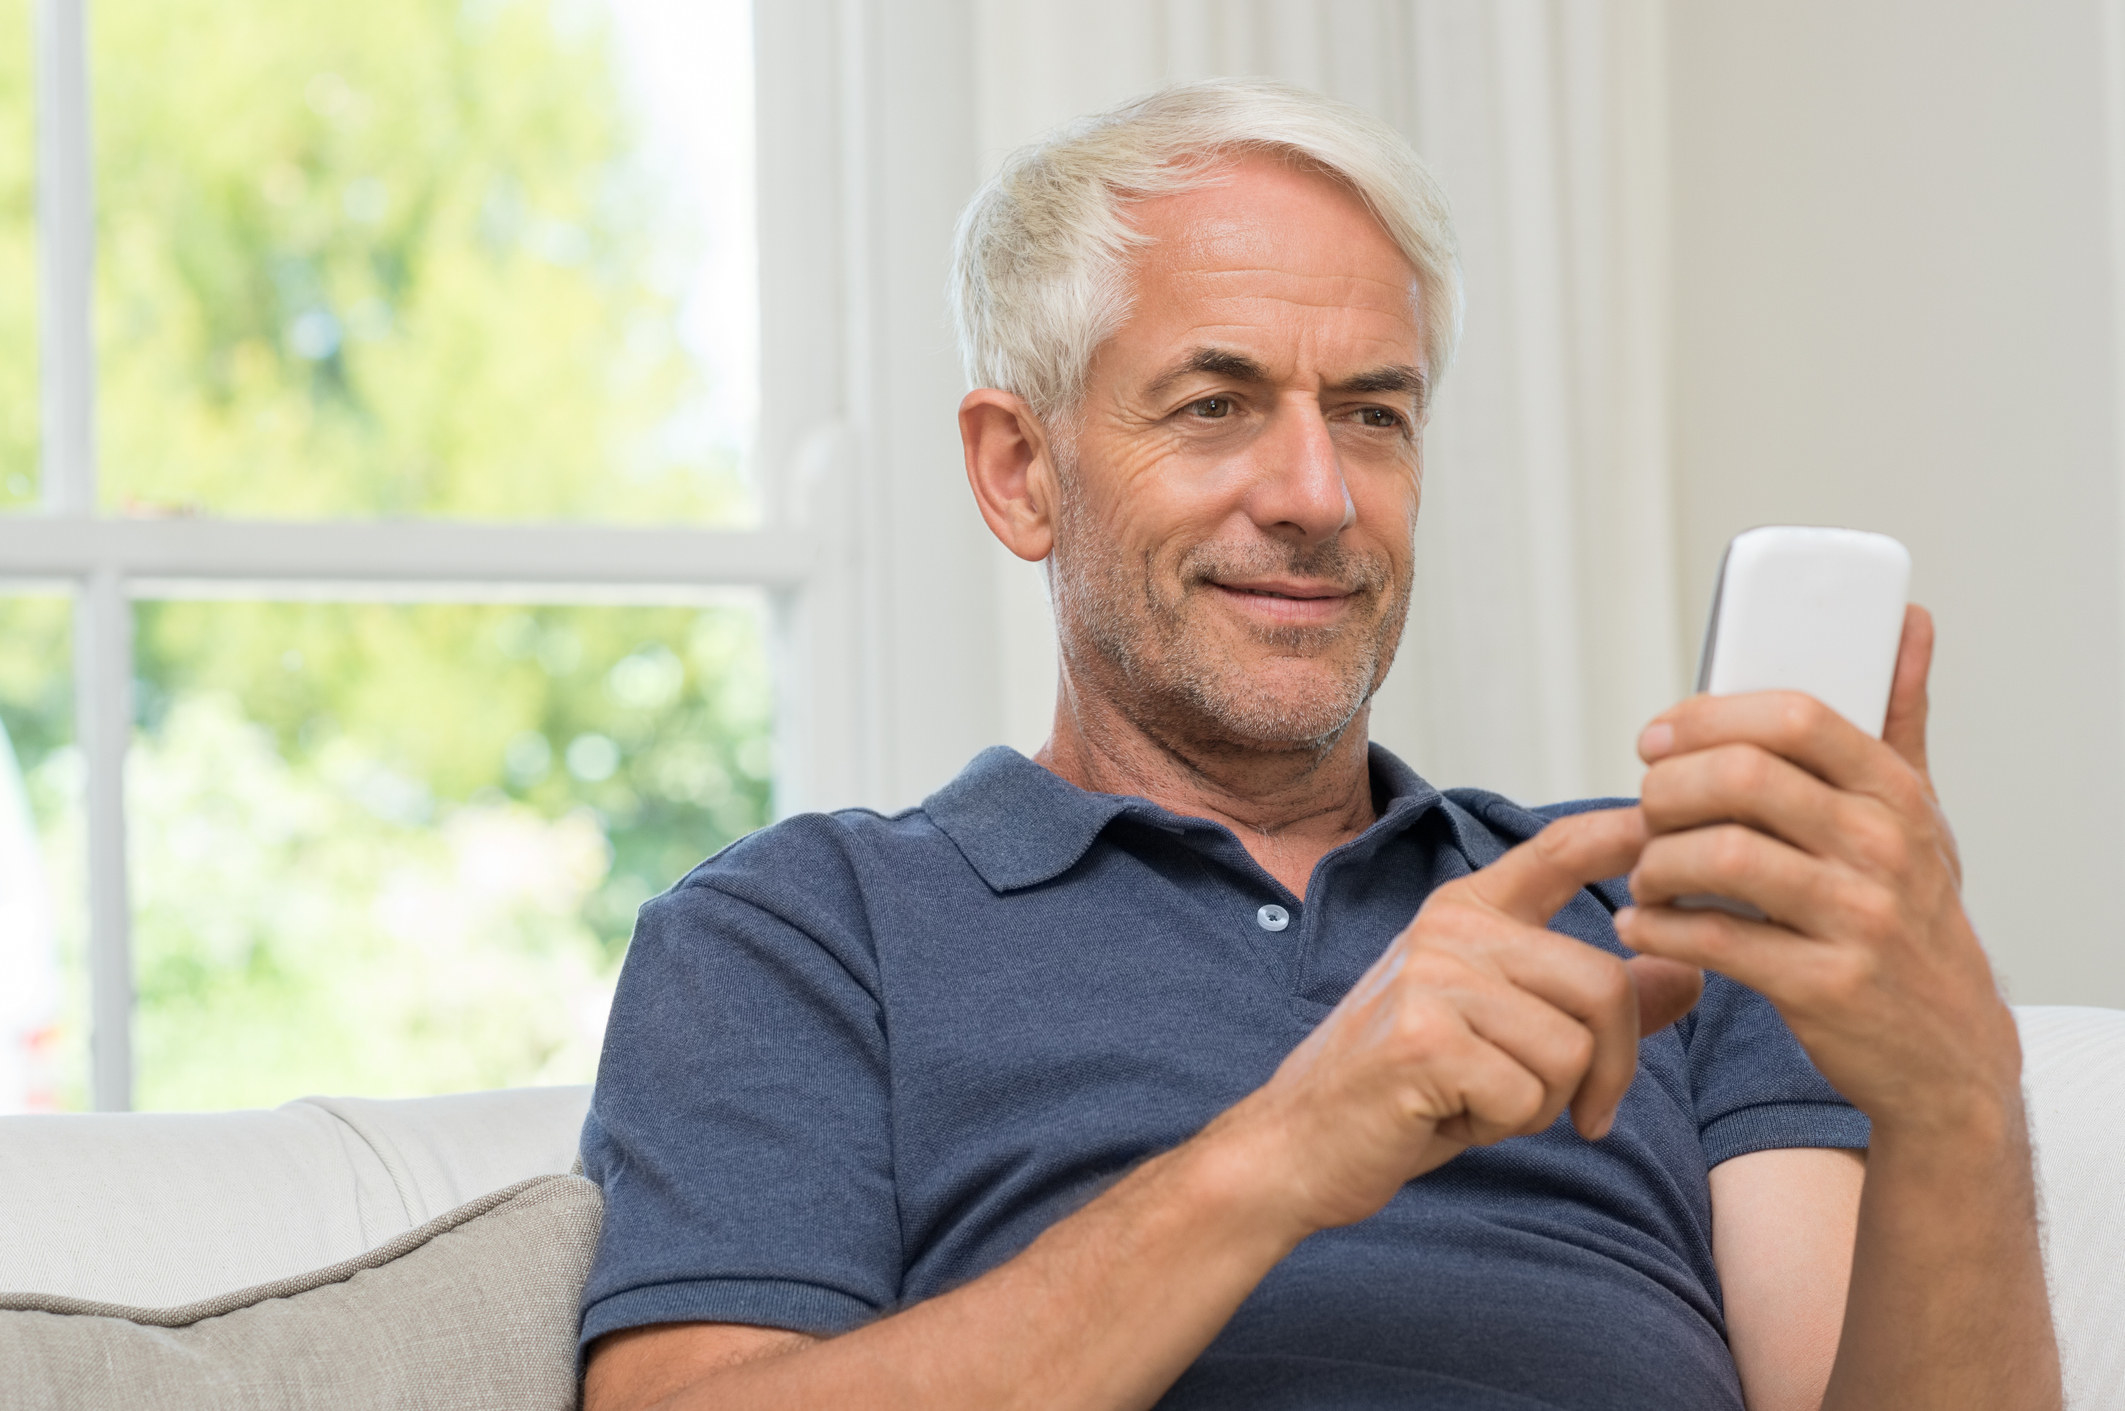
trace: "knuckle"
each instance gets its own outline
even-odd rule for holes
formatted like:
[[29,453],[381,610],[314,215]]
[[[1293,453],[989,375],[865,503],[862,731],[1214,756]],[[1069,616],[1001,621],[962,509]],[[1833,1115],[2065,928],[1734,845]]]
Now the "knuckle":
[[1741,745],[1723,749],[1717,766],[1720,782],[1726,791],[1751,795],[1759,794],[1771,781],[1772,765],[1771,756],[1761,749],[1751,746]]
[[1896,935],[1901,925],[1901,909],[1893,895],[1880,887],[1862,886],[1850,890],[1846,903],[1846,909],[1858,934],[1871,942],[1883,942]]
[[1932,812],[1931,801],[1923,782],[1913,769],[1899,761],[1900,767],[1890,771],[1885,782],[1884,789],[1888,802],[1899,814],[1912,817],[1926,817]]
[[1812,697],[1793,692],[1782,693],[1774,719],[1774,735],[1785,746],[1796,746],[1808,741],[1819,727],[1822,708]]
[[1398,984],[1406,991],[1414,992],[1417,997],[1411,1007],[1418,1007],[1428,1004],[1433,996],[1456,985],[1464,979],[1469,967],[1450,950],[1435,948],[1420,948],[1411,955],[1398,977]]
[[1863,856],[1877,869],[1895,876],[1902,876],[1910,870],[1914,855],[1913,843],[1906,830],[1894,821],[1869,813],[1857,827],[1859,845]]
[[1547,1094],[1541,1083],[1531,1075],[1523,1075],[1520,1080],[1512,1084],[1508,1093],[1504,1095],[1497,1117],[1500,1127],[1508,1132],[1524,1130],[1537,1122],[1544,1110]]
[[1745,829],[1729,825],[1716,829],[1708,844],[1707,863],[1712,873],[1723,880],[1740,877],[1748,871],[1753,850],[1751,839]]
[[1876,968],[1872,954],[1863,948],[1841,947],[1826,956],[1818,968],[1815,988],[1822,1001],[1837,1008],[1852,1008],[1864,1002],[1875,983]]
[[1546,864],[1554,866],[1563,862],[1575,841],[1575,818],[1565,818],[1549,824],[1531,838],[1527,845],[1535,857]]
[[1415,965],[1444,946],[1449,946],[1471,930],[1479,909],[1476,903],[1464,893],[1448,896],[1443,889],[1426,902],[1406,932],[1411,952],[1410,964]]
[[1418,1065],[1434,1062],[1451,1050],[1455,1040],[1457,1027],[1445,1013],[1442,1006],[1432,1003],[1411,1003],[1398,1006],[1394,1019],[1391,1044],[1398,1060]]

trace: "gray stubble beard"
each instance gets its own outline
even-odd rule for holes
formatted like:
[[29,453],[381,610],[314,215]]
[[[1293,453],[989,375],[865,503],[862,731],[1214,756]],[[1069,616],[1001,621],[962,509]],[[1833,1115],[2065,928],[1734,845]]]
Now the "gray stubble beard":
[[[1108,678],[1127,695],[1114,704],[1156,739],[1221,752],[1326,752],[1340,740],[1376,692],[1395,656],[1411,597],[1411,574],[1395,577],[1386,564],[1357,558],[1335,541],[1296,552],[1263,540],[1260,553],[1241,559],[1197,549],[1182,563],[1183,596],[1170,602],[1161,596],[1153,562],[1147,557],[1132,565],[1109,547],[1073,487],[1065,487],[1049,575],[1060,648],[1074,680]],[[1297,698],[1251,686],[1237,662],[1221,658],[1187,628],[1186,597],[1210,590],[1208,576],[1241,577],[1268,571],[1337,580],[1374,596],[1388,594],[1387,610],[1333,689]],[[1298,656],[1316,656],[1350,628],[1257,629],[1257,641]]]

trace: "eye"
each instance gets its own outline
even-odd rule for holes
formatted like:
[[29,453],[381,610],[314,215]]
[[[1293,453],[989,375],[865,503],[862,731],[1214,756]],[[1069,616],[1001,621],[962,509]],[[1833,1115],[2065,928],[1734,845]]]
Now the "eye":
[[1188,410],[1195,416],[1207,419],[1217,419],[1226,417],[1232,409],[1231,399],[1220,396],[1213,396],[1200,399],[1190,404]]
[[1358,413],[1360,423],[1368,427],[1384,429],[1394,429],[1403,425],[1403,417],[1388,408],[1374,406],[1361,408]]

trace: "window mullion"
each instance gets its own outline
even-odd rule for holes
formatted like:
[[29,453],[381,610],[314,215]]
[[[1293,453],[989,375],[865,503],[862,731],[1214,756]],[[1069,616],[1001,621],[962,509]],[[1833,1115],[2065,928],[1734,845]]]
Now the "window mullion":
[[37,0],[37,217],[40,278],[41,412],[41,481],[44,506],[55,513],[88,513],[96,502],[94,439],[94,350],[91,320],[94,239],[92,166],[84,0]]
[[[40,318],[41,498],[48,513],[92,515],[97,501],[95,446],[95,362],[92,315],[95,230],[85,0],[36,0],[37,165],[36,172]],[[84,575],[75,613],[76,732],[84,763],[88,894],[92,1101],[97,1110],[127,1110],[132,1102],[132,970],[123,768],[131,730],[131,611],[117,569],[103,565]]]
[[132,615],[123,579],[115,569],[106,567],[92,573],[76,606],[76,729],[85,765],[91,1037],[91,1092],[95,1109],[120,1112],[131,1107],[134,1070],[132,1052],[133,973],[124,788],[126,755],[132,730]]

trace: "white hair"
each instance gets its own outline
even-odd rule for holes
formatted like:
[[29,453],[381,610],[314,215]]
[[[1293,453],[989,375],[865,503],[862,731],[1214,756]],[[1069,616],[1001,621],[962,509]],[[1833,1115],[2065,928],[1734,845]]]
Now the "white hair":
[[1345,183],[1360,197],[1414,268],[1429,376],[1435,384],[1449,365],[1461,328],[1462,301],[1456,245],[1443,192],[1410,147],[1388,124],[1356,108],[1274,80],[1222,78],[1173,85],[1108,112],[1077,120],[1010,156],[965,208],[955,234],[951,289],[958,340],[969,386],[998,388],[1022,396],[1043,420],[1068,422],[1079,405],[1092,355],[1129,317],[1132,301],[1127,260],[1149,240],[1126,221],[1123,208],[1134,201],[1202,188],[1221,179],[1221,166],[1237,155],[1260,151],[1295,158]]

